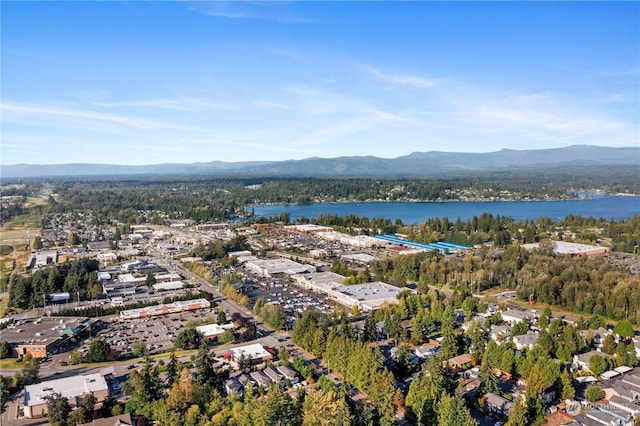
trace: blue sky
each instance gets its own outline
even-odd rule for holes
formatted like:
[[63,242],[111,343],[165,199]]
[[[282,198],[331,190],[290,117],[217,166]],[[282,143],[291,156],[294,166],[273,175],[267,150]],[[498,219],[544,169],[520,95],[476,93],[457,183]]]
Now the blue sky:
[[608,146],[640,146],[640,2],[240,2],[111,2],[1,2],[1,164],[111,163],[120,164],[189,163],[193,162],[275,160],[364,155],[392,158],[418,151],[490,152],[504,148],[521,149],[553,148],[577,144]]

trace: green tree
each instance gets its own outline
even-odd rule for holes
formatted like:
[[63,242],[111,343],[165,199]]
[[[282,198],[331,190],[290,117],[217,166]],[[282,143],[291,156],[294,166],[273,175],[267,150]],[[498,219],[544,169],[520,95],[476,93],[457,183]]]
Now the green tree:
[[6,409],[6,401],[10,391],[9,390],[10,386],[9,379],[4,377],[5,376],[0,375],[0,413],[3,413]]
[[543,421],[544,413],[543,396],[545,384],[543,374],[538,365],[534,365],[531,369],[528,379],[528,383],[525,394],[525,400],[527,408],[527,417],[531,422],[531,424],[539,424]]
[[4,359],[10,357],[12,354],[12,350],[11,346],[8,342],[4,341],[0,342],[0,359]]
[[49,422],[52,426],[63,426],[67,424],[67,421],[71,412],[71,407],[67,398],[62,396],[60,393],[54,393],[43,398],[47,401],[47,410]]
[[109,355],[111,351],[111,348],[108,342],[102,339],[94,339],[89,348],[89,354],[91,362],[103,362],[108,360]]
[[147,352],[147,348],[145,342],[140,340],[135,340],[132,347],[132,352],[134,356],[135,357],[139,357],[143,356]]
[[174,351],[172,349],[171,355],[168,362],[166,371],[167,375],[166,382],[166,388],[172,388],[173,384],[177,379],[179,374],[178,367],[178,361]]
[[193,327],[189,327],[179,332],[174,342],[174,347],[177,349],[192,349],[199,346],[201,341],[201,335]]
[[527,409],[524,398],[520,395],[516,400],[514,405],[508,417],[507,426],[527,426],[530,424],[527,415]]
[[151,288],[155,283],[156,285],[156,280],[154,274],[150,272],[146,274],[145,285],[149,288]]
[[437,405],[437,426],[474,426],[478,424],[472,417],[462,398],[458,396],[451,396],[444,392],[443,392]]
[[613,334],[608,334],[605,338],[602,344],[602,352],[603,352],[610,355],[614,354],[616,350],[616,340]]
[[569,399],[575,398],[575,389],[570,376],[566,368],[561,374],[559,381],[559,394],[562,401]]
[[376,321],[374,313],[369,313],[366,318],[364,327],[363,336],[363,340],[367,342],[373,342],[378,341],[379,334],[378,329],[376,325]]
[[77,350],[72,350],[69,355],[71,365],[75,365],[80,364],[83,360],[83,356],[81,352]]
[[595,385],[589,385],[586,390],[585,392],[585,396],[589,402],[595,402],[605,397],[605,392],[599,386]]
[[352,417],[344,397],[339,396],[337,393],[330,391],[312,391],[306,395],[302,407],[303,417],[302,426],[350,426],[352,423]]
[[594,374],[598,376],[607,370],[608,365],[606,359],[599,355],[592,355],[589,360],[589,370]]
[[527,333],[529,329],[529,325],[527,321],[528,320],[521,320],[523,321],[516,322],[513,326],[511,330],[511,337],[513,337],[526,334]]
[[217,314],[217,324],[218,324],[222,325],[227,323],[227,318],[225,313],[223,309],[219,308],[218,307]]
[[632,337],[634,335],[632,323],[627,319],[624,320],[620,321],[619,321],[614,328],[614,332],[624,339]]
[[38,361],[29,354],[24,356],[23,367],[21,374],[21,380],[23,385],[28,385],[36,383],[38,381],[40,366]]
[[488,357],[485,356],[481,365],[479,380],[480,378],[480,393],[483,395],[487,393],[498,393],[499,389],[498,383],[498,379],[492,371],[492,369],[488,361]]

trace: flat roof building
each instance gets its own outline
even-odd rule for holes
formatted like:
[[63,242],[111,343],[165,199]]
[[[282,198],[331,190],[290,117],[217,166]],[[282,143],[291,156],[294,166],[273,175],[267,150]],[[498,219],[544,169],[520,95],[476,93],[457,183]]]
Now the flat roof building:
[[193,299],[195,300],[178,301],[170,303],[128,310],[124,310],[120,312],[120,319],[131,319],[175,313],[192,310],[208,309],[212,306],[209,301],[205,299]]
[[406,288],[400,288],[381,282],[371,282],[367,283],[336,287],[328,294],[337,302],[351,307],[356,306],[365,311],[369,311],[377,309],[386,304],[393,304],[398,303],[397,297],[402,291],[409,290]]
[[292,275],[307,272],[315,272],[316,268],[310,265],[304,265],[288,259],[268,259],[266,260],[253,260],[246,262],[245,266],[255,273],[267,277],[271,277],[278,274]]
[[54,393],[58,393],[67,398],[72,408],[80,405],[82,401],[82,397],[91,392],[98,401],[104,400],[109,394],[108,386],[103,376],[98,373],[87,375],[81,375],[65,378],[47,381],[32,385],[25,386],[24,395],[24,418],[31,418],[43,415],[47,412],[47,403],[46,398]]

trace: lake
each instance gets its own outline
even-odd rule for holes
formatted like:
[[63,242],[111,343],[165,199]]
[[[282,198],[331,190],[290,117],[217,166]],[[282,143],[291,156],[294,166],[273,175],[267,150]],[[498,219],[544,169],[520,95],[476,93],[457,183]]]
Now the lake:
[[494,215],[509,216],[516,220],[535,219],[546,216],[554,220],[563,219],[570,214],[591,217],[619,220],[640,214],[640,197],[605,195],[595,194],[593,198],[562,201],[514,201],[472,202],[364,202],[342,203],[322,203],[302,205],[290,204],[255,206],[254,211],[257,216],[271,217],[285,212],[290,214],[290,219],[294,221],[302,217],[316,218],[319,214],[345,216],[350,214],[372,218],[387,218],[393,221],[399,219],[406,224],[418,224],[430,218],[447,216],[451,221],[459,217],[465,221],[486,212]]

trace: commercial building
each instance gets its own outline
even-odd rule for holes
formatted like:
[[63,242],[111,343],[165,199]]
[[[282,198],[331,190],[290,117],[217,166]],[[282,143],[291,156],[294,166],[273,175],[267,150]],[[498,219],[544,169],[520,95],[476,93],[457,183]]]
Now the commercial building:
[[58,351],[63,347],[73,338],[90,336],[92,328],[95,322],[85,317],[41,317],[43,318],[18,320],[2,330],[2,340],[8,342],[12,348],[12,357],[20,357],[29,354],[36,358],[45,358],[49,355]]
[[256,343],[249,345],[243,346],[230,349],[224,356],[230,359],[230,362],[237,368],[239,365],[241,360],[245,360],[252,364],[258,364],[273,359],[273,354],[265,349],[261,344]]
[[[563,241],[551,241],[555,255],[570,255],[575,257],[603,255],[609,252],[609,248],[605,247],[575,243]],[[532,250],[540,248],[540,243],[532,243],[530,244],[523,244],[522,247],[527,250]]]
[[98,402],[103,401],[109,394],[109,389],[105,379],[100,373],[86,375],[81,375],[65,378],[47,381],[32,385],[25,386],[24,397],[24,418],[30,418],[37,417],[46,414],[47,410],[47,403],[46,398],[54,393],[58,393],[67,398],[72,408],[79,406],[84,395],[91,393],[95,397]]
[[209,301],[205,299],[194,299],[196,300],[178,301],[171,303],[152,306],[147,307],[121,311],[120,318],[124,320],[131,319],[142,318],[152,316],[163,315],[172,313],[176,313],[193,310],[208,309],[212,306]]
[[256,274],[267,277],[272,277],[276,275],[291,275],[309,272],[315,272],[316,268],[310,265],[304,265],[288,259],[268,259],[266,260],[252,260],[245,263],[246,267]]
[[329,296],[337,302],[350,307],[356,306],[363,311],[371,311],[379,308],[386,304],[393,304],[398,303],[397,296],[407,288],[400,288],[381,282],[370,282],[368,283],[336,287],[329,292]]

